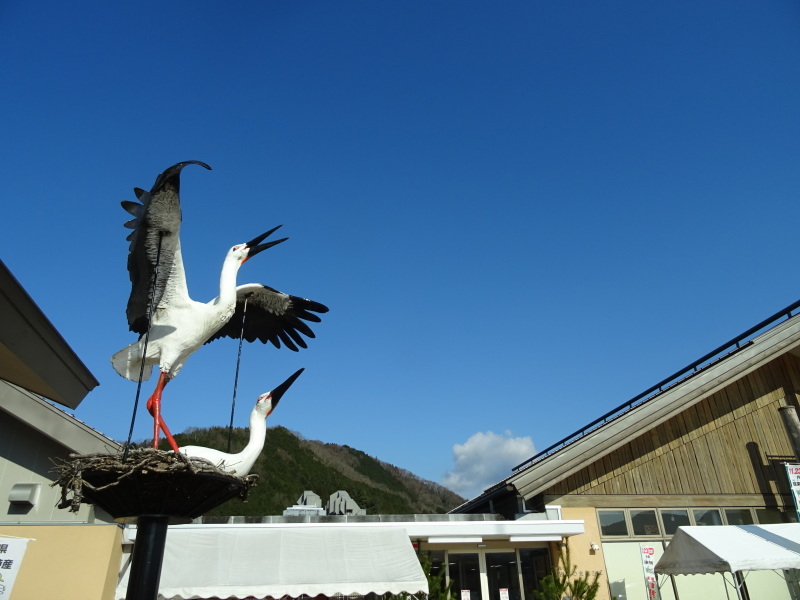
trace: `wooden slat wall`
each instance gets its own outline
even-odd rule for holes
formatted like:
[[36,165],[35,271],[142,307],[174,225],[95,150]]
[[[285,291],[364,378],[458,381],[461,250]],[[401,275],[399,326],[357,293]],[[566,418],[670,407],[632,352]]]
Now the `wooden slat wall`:
[[609,455],[597,460],[544,492],[549,495],[587,494],[776,494],[788,492],[781,461],[791,459],[793,452],[778,410],[779,405],[796,404],[794,390],[800,390],[800,359],[790,354],[785,354],[747,376],[689,408],[657,427],[635,438]]

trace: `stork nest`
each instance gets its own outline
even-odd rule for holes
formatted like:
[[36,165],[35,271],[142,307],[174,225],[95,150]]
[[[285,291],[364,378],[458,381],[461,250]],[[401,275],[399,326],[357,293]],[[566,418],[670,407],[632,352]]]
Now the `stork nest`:
[[172,517],[176,522],[192,520],[229,499],[237,497],[246,502],[250,490],[257,483],[258,475],[238,477],[219,469],[208,460],[150,448],[130,448],[126,454],[70,454],[70,460],[57,460],[53,471],[58,478],[50,486],[61,485],[61,499],[57,506],[77,513],[82,503],[93,504],[100,507],[117,520],[128,520],[144,515],[164,515]]

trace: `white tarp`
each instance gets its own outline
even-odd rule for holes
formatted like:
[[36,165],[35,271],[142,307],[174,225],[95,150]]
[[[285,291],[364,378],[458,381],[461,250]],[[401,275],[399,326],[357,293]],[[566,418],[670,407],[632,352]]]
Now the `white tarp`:
[[[181,600],[204,598],[274,598],[341,594],[428,593],[427,581],[405,530],[400,528],[380,527],[263,527],[187,526],[168,529],[158,598]],[[128,583],[128,570],[126,566],[117,589],[116,599],[124,599]]]
[[727,526],[680,526],[654,569],[659,575],[698,574],[763,570],[800,569],[800,524],[786,524]]

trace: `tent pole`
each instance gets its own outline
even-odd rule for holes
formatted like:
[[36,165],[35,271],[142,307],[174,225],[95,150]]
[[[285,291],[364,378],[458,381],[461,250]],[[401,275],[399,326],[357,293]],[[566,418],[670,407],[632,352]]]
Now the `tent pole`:
[[720,573],[723,578],[723,582],[727,600],[730,600],[729,589],[729,584],[726,578],[725,573],[726,572],[720,572]]
[[743,600],[743,599],[739,582],[739,578],[737,577],[735,572],[731,571],[732,578],[733,580],[734,586],[736,590],[738,600]]

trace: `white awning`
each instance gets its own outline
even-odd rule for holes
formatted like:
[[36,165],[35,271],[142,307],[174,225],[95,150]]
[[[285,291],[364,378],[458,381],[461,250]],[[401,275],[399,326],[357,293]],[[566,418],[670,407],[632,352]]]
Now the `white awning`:
[[786,524],[729,526],[680,526],[655,567],[657,574],[699,574],[759,570],[800,569],[800,524]]
[[[312,527],[257,528],[214,526],[177,526],[168,530],[158,598],[181,600],[208,598],[271,598],[343,594],[428,593],[427,581],[405,530],[401,528],[334,528]],[[117,600],[125,599],[128,582],[128,567],[123,572],[116,594]]]

